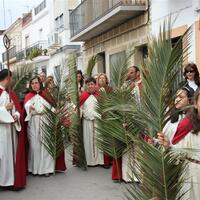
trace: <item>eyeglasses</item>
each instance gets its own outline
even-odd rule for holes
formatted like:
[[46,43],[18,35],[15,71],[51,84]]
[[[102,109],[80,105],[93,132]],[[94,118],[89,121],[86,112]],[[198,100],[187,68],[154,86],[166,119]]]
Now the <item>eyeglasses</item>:
[[189,70],[187,71],[185,72],[187,73],[194,73],[194,70]]

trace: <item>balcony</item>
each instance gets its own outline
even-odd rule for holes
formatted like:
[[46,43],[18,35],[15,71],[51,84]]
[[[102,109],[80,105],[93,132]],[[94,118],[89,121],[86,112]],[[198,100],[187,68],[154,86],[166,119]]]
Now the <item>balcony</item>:
[[109,30],[110,29],[119,25],[130,19],[134,18],[140,15],[145,12],[147,5],[147,0],[84,0],[81,4],[70,13],[70,21],[71,37],[71,41],[86,41]]
[[[12,61],[16,56],[16,46],[13,46],[13,47],[9,49],[9,59],[11,63]],[[7,62],[7,56],[5,51],[2,55],[2,60],[3,62]]]
[[39,42],[35,43],[28,47],[18,52],[17,51],[16,57],[16,61],[18,61],[18,62],[24,59],[27,59],[30,54],[33,50],[34,49],[40,49],[41,51],[47,49],[47,41],[37,41]]

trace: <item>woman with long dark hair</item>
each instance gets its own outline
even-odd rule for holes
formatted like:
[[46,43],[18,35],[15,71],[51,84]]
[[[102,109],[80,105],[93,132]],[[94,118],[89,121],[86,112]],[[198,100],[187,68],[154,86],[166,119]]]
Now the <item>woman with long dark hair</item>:
[[197,88],[200,87],[199,73],[198,70],[197,65],[193,63],[189,63],[185,66],[184,70],[184,74],[185,80],[179,84],[182,86],[191,87],[195,92]]

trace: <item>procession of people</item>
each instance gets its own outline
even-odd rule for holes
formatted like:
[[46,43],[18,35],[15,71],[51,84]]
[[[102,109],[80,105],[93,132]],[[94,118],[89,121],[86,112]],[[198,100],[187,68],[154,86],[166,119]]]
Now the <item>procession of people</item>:
[[[55,104],[52,94],[54,85],[53,76],[46,77],[45,72],[33,77],[29,83],[29,91],[25,96],[22,108],[18,99],[14,92],[9,90],[13,73],[4,68],[0,73],[0,171],[0,187],[17,190],[26,187],[26,178],[27,174],[49,176],[57,170],[65,172],[66,168],[66,164],[64,158],[64,150],[55,161],[46,148],[43,141],[45,117],[45,108],[52,110]],[[83,138],[83,142],[86,162],[87,166],[102,166],[105,168],[112,166],[112,172],[111,177],[113,181],[139,182],[129,166],[132,165],[132,149],[125,149],[120,157],[115,158],[100,149],[97,144],[98,131],[96,119],[100,117],[96,110],[98,103],[104,97],[100,94],[103,90],[107,94],[112,94],[113,90],[109,83],[108,76],[103,73],[98,74],[97,78],[89,77],[85,80],[82,72],[78,69],[77,74],[78,95],[80,100],[79,105],[75,105],[75,107],[79,106],[82,120]],[[197,67],[194,63],[188,63],[184,69],[184,74],[185,80],[179,84],[174,104],[167,123],[162,131],[158,133],[158,138],[147,138],[147,143],[154,145],[158,143],[166,148],[170,147],[175,148],[179,147],[183,148],[200,149],[199,139],[200,125],[200,88],[199,73]],[[138,66],[133,65],[127,69],[127,78],[121,88],[127,87],[135,100],[136,106],[140,107],[141,102],[141,96],[143,88],[140,70]],[[188,158],[190,164],[188,170],[188,176],[190,183],[185,185],[186,190],[189,188],[188,199],[198,199],[199,196],[200,182],[198,174],[200,159],[199,155]],[[74,122],[67,118],[68,122],[64,125],[68,127]],[[126,129],[126,124],[121,125]],[[74,108],[75,113],[77,108]],[[188,108],[189,106],[193,109]]]

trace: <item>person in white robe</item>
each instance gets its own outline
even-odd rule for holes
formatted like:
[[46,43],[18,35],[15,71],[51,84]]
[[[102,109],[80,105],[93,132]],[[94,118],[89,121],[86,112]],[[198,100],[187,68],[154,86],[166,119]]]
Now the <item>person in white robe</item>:
[[20,131],[21,129],[21,125],[19,120],[20,118],[20,113],[17,111],[13,102],[10,102],[9,94],[6,90],[9,86],[10,81],[9,80],[8,76],[1,76],[0,79],[0,186],[13,186],[14,184],[15,176],[14,167],[16,159],[17,138],[17,132],[15,131]]
[[[160,144],[168,148],[169,147],[179,149],[190,149],[191,155],[187,155],[187,159],[189,162],[183,188],[182,192],[186,192],[184,199],[187,199],[198,200],[200,196],[200,172],[199,174],[200,168],[200,152],[199,154],[200,148],[200,91],[199,88],[196,92],[195,97],[194,107],[192,111],[182,120],[180,121],[172,140],[170,141],[168,137],[163,133],[158,133],[158,138],[159,144]],[[196,150],[192,153],[191,149]]]
[[39,77],[35,77],[31,79],[30,83],[30,87],[32,91],[32,92],[28,93],[25,98],[25,108],[27,116],[26,115],[25,121],[28,121],[28,126],[27,131],[29,144],[28,163],[28,171],[35,175],[37,174],[40,175],[44,174],[48,177],[49,173],[53,173],[55,168],[55,163],[52,157],[48,152],[45,147],[42,143],[43,137],[43,129],[42,131],[43,122],[45,119],[44,115],[44,111],[45,107],[50,107],[50,104],[43,98],[41,89],[42,87],[42,83]]
[[[138,106],[140,106],[140,95],[142,87],[142,81],[140,77],[140,71],[138,67],[136,66],[132,66],[128,69],[128,73],[127,80],[124,85],[124,87],[130,87],[131,91],[131,93],[134,97],[136,101]],[[133,147],[129,149],[127,149],[123,152],[122,161],[122,179],[126,182],[132,182],[133,180],[137,182],[138,181],[133,172],[131,169],[134,167],[131,167],[135,164],[133,162],[134,152]]]
[[84,146],[87,164],[88,166],[103,165],[104,163],[104,159],[103,152],[99,149],[97,148],[96,139],[97,136],[96,125],[97,127],[95,118],[97,117],[96,109],[98,92],[97,94],[96,89],[96,81],[95,79],[91,77],[86,80],[87,91],[83,92],[80,97],[80,108],[82,113],[83,123],[83,132]]

